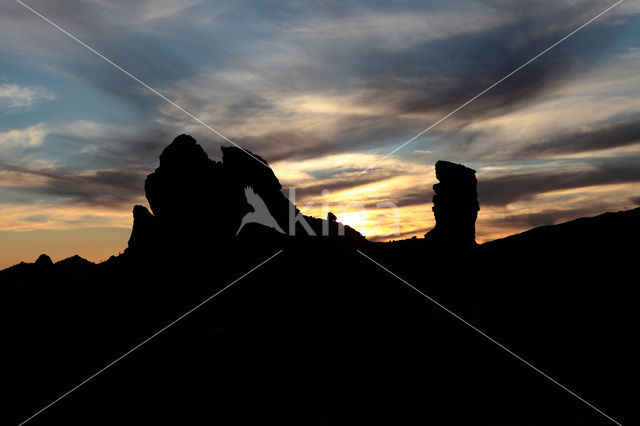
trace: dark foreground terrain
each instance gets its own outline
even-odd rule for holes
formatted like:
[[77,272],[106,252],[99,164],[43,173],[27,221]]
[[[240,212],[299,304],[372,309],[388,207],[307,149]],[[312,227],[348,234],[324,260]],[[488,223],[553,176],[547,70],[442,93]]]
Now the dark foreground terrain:
[[[0,424],[18,424],[265,260],[270,260],[31,420],[27,424],[81,425],[96,424],[267,424],[324,425],[330,424],[457,425],[607,425],[613,422],[460,320],[468,322],[623,425],[638,424],[638,290],[640,271],[640,209],[603,215],[536,229],[477,247],[455,233],[455,244],[447,244],[443,202],[446,185],[440,176],[440,237],[371,244],[353,229],[338,237],[335,220],[308,219],[314,231],[326,226],[332,235],[321,237],[287,236],[253,223],[235,237],[240,220],[249,209],[238,194],[250,184],[285,230],[288,203],[269,169],[228,147],[220,164],[201,156],[199,146],[182,136],[164,151],[159,169],[147,179],[146,191],[153,213],[136,206],[133,235],[124,254],[97,265],[75,257],[53,264],[46,258],[0,271],[1,374],[4,391]],[[452,312],[416,292],[417,288]],[[397,278],[371,261],[369,257],[396,274]],[[198,199],[197,209],[188,201]]]

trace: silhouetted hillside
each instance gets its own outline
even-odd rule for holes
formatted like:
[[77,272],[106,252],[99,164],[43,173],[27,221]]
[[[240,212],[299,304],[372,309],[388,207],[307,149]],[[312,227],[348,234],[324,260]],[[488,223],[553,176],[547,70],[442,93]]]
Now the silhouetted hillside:
[[134,207],[134,225],[126,252],[97,265],[75,257],[54,264],[44,257],[0,271],[0,324],[3,340],[1,376],[8,393],[0,415],[2,424],[18,424],[217,292],[223,292],[31,420],[28,424],[199,424],[238,425],[270,423],[304,425],[348,424],[527,425],[606,425],[612,422],[360,254],[364,253],[626,426],[638,422],[634,389],[638,379],[636,342],[639,317],[637,306],[640,209],[544,227],[481,245],[472,244],[477,208],[474,170],[443,162],[437,198],[437,237],[388,243],[371,243],[349,228],[342,237],[334,215],[324,219],[307,218],[313,230],[331,229],[328,237],[309,237],[298,228],[294,237],[252,222],[236,234],[245,214],[252,211],[245,188],[252,187],[282,230],[288,230],[289,203],[272,171],[237,148],[223,148],[223,162],[212,162],[192,138],[182,135],[163,151],[158,169],[148,177],[145,188],[152,212],[141,206]]
[[547,247],[552,250],[585,250],[602,248],[606,247],[608,251],[624,250],[633,249],[633,241],[640,241],[640,207],[632,210],[617,212],[610,212],[594,217],[576,219],[562,224],[538,227],[521,233],[497,240],[485,243],[483,247],[494,249],[516,249],[530,246]]

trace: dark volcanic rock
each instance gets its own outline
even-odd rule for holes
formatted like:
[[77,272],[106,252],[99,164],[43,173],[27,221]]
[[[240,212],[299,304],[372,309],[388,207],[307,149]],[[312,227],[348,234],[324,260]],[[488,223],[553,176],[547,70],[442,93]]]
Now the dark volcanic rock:
[[457,164],[446,161],[436,161],[436,178],[440,181],[433,186],[435,194],[433,198],[433,210],[437,225],[425,235],[427,239],[437,243],[455,246],[466,246],[475,245],[475,223],[479,209],[477,189],[477,181],[475,175],[475,171],[461,164]]

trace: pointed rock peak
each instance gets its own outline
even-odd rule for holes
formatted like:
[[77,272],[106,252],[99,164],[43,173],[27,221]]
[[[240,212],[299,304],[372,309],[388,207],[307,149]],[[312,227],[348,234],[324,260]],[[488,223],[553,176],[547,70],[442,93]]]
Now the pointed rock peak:
[[35,262],[36,265],[40,265],[44,266],[53,265],[53,263],[50,257],[46,254],[41,254]]
[[183,134],[174,139],[172,143],[165,148],[160,156],[160,167],[167,169],[172,169],[190,167],[206,164],[210,161],[207,155],[201,146],[197,143],[195,139],[189,135]]

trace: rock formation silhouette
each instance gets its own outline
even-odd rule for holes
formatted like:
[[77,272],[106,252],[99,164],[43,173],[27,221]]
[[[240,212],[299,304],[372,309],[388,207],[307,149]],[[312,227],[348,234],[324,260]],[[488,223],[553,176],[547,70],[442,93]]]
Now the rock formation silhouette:
[[[604,425],[609,421],[402,283],[403,279],[626,425],[640,423],[634,391],[637,384],[637,329],[640,322],[636,284],[640,275],[640,208],[541,228],[489,243],[474,245],[474,223],[478,209],[474,171],[458,164],[438,162],[434,212],[438,224],[426,237],[387,243],[367,242],[358,232],[342,226],[331,212],[325,219],[305,217],[318,236],[326,226],[330,237],[310,238],[301,225],[293,237],[250,222],[234,237],[244,215],[252,210],[243,191],[251,186],[282,229],[288,231],[288,214],[300,212],[285,198],[272,171],[237,148],[223,148],[222,162],[211,161],[191,137],[182,135],[163,151],[158,168],[146,180],[146,193],[152,211],[135,205],[133,229],[125,252],[97,265],[76,256],[52,264],[45,254],[34,263],[21,263],[0,272],[0,376],[6,389],[0,424],[18,424],[143,341],[144,345],[34,418],[32,424],[97,425],[130,424],[263,424],[277,419],[278,424],[447,424],[462,426]],[[440,250],[449,240],[470,250]],[[364,258],[356,248],[389,269],[396,277]],[[181,321],[158,335],[178,317]]]
[[460,164],[440,160],[436,162],[436,178],[440,181],[434,185],[433,208],[436,224],[434,228],[425,234],[425,239],[438,244],[459,247],[475,246],[475,224],[480,207],[478,202],[477,181],[474,170]]
[[159,242],[158,225],[158,220],[150,213],[146,207],[137,204],[133,209],[133,225],[131,235],[128,243],[128,247],[136,249],[149,249]]
[[[350,227],[329,223],[325,220],[302,215],[309,228],[305,227],[300,221],[295,222],[292,233],[290,229],[290,218],[301,213],[282,193],[282,187],[266,160],[256,154],[234,147],[222,147],[222,162],[217,162],[210,159],[195,139],[188,135],[180,135],[161,153],[159,167],[145,180],[145,193],[153,214],[141,205],[134,208],[134,224],[128,248],[135,249],[154,247],[160,242],[172,245],[178,244],[200,247],[231,240],[243,225],[242,237],[247,239],[252,233],[274,237],[272,231],[298,237],[305,237],[313,234],[318,236],[339,237],[352,242],[365,242],[365,237]],[[243,217],[255,211],[246,198],[246,187],[252,188],[251,200],[260,200],[260,205],[266,208],[274,222],[265,230],[263,225],[254,223],[242,224]]]

